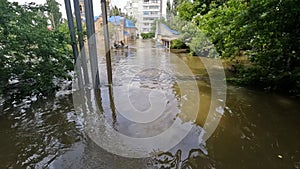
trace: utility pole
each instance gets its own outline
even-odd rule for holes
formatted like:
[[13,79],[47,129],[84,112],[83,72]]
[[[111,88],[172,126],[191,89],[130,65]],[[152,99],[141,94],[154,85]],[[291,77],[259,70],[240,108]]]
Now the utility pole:
[[158,32],[159,30],[158,34],[161,35],[161,28],[162,14],[162,0],[160,0],[160,16],[158,24]]
[[67,17],[69,30],[70,30],[70,34],[72,46],[73,54],[75,62],[76,62],[78,55],[78,49],[76,41],[76,37],[75,32],[73,19],[71,7],[70,0],[65,0],[65,5]]
[[70,0],[65,0],[65,5],[67,17],[69,30],[70,30],[70,35],[72,44],[72,48],[74,59],[75,67],[78,68],[77,72],[79,76],[78,80],[79,86],[79,88],[82,88],[83,84],[82,80],[81,67],[77,67],[78,63],[77,65],[78,51],[78,47],[76,41],[76,37],[74,25],[71,6]]
[[108,80],[108,84],[111,85],[112,85],[112,74],[111,59],[110,50],[109,35],[108,26],[107,15],[106,0],[101,0],[102,13],[103,21],[104,37],[105,46],[106,60],[107,72]]
[[85,12],[86,20],[86,24],[88,40],[89,55],[90,59],[92,76],[93,86],[96,89],[100,87],[99,85],[100,83],[98,67],[98,63],[96,45],[95,33],[94,22],[93,7],[92,0],[84,0]]
[[74,8],[76,20],[76,24],[77,28],[78,36],[81,57],[81,62],[83,69],[85,83],[86,85],[89,84],[89,78],[88,73],[87,62],[85,50],[83,37],[82,24],[80,11],[79,0],[74,0]]

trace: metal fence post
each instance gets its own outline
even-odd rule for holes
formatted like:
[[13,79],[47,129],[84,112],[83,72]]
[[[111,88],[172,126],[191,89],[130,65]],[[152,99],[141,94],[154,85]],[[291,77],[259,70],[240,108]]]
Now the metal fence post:
[[84,45],[83,34],[80,12],[79,0],[74,0],[74,8],[76,20],[77,31],[78,33],[78,38],[80,50],[81,58],[81,62],[83,69],[85,83],[86,85],[89,84],[89,80],[87,64],[86,53]]
[[91,67],[93,86],[95,88],[99,88],[100,81],[99,77],[98,64],[97,54],[96,45],[95,32],[94,25],[93,8],[92,1],[90,0],[84,0],[85,12],[86,20],[86,24],[88,40],[88,44],[89,54]]
[[102,13],[103,21],[104,36],[105,46],[106,60],[107,72],[108,80],[108,84],[111,85],[112,83],[112,74],[111,59],[110,50],[109,35],[108,26],[107,15],[106,0],[101,0]]

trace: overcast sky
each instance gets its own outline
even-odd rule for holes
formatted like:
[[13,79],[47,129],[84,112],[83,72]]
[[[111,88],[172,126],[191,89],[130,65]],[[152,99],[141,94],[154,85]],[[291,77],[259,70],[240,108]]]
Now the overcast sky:
[[[93,0],[94,14],[96,16],[100,15],[101,13],[101,9],[100,0]],[[122,11],[124,11],[123,9],[127,2],[127,0],[110,0],[111,4],[111,5],[115,6],[115,5],[122,9]],[[7,1],[14,2],[12,1],[19,2],[21,4],[32,2],[34,2],[38,4],[42,4],[46,3],[46,0],[9,0]],[[60,9],[64,18],[66,18],[65,6],[64,5],[64,0],[56,0],[57,2],[61,4]],[[163,14],[165,14],[166,2],[168,0],[163,0]],[[73,7],[73,0],[70,0],[72,4]]]

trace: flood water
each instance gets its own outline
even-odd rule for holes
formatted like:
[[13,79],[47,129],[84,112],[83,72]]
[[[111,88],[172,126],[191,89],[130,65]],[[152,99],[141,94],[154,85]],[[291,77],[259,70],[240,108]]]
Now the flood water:
[[[114,84],[112,88],[106,87],[105,58],[99,56],[101,89],[95,95],[98,100],[91,103],[101,107],[99,114],[91,112],[87,115],[79,111],[75,111],[73,98],[69,91],[59,93],[54,97],[44,97],[36,101],[32,98],[10,104],[1,105],[0,120],[0,168],[36,168],[65,169],[73,168],[108,169],[176,168],[197,169],[215,168],[220,169],[250,169],[254,168],[269,169],[300,169],[300,103],[298,98],[252,90],[227,84],[226,100],[222,98],[212,98],[212,90],[209,76],[201,59],[183,54],[174,54],[165,49],[159,47],[155,42],[148,40],[139,40],[128,49],[112,51],[112,59],[114,71]],[[183,140],[167,151],[158,150],[153,156],[146,158],[132,158],[119,156],[98,145],[106,141],[108,145],[113,142],[113,137],[106,140],[94,131],[103,127],[96,119],[105,119],[110,127],[118,132],[133,138],[142,138],[155,136],[168,129],[174,124],[191,126],[191,130]],[[202,131],[205,131],[206,120],[213,101],[225,105],[215,111],[220,113],[213,115],[214,119],[220,120],[216,129],[206,140],[199,142]],[[153,113],[160,112],[160,118],[143,123],[131,122],[128,118],[134,119],[134,116],[127,116],[132,110],[132,106],[138,111],[145,111],[151,108]],[[126,147],[115,144],[111,149],[123,151]],[[160,140],[168,145],[172,143],[172,140]],[[130,82],[131,88],[125,92],[126,84]],[[188,96],[196,93],[200,98]],[[164,107],[154,106],[160,103],[164,103]],[[194,116],[192,112],[199,108],[199,109]],[[187,106],[180,105],[184,101]],[[195,83],[197,89],[192,88]],[[186,73],[186,67],[190,72]]]

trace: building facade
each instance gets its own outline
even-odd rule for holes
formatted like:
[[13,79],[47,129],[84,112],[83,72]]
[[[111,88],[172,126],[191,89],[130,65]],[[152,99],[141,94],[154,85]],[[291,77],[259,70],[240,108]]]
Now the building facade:
[[155,23],[155,21],[161,18],[162,12],[162,0],[129,0],[128,2],[127,0],[127,4],[125,7],[126,13],[130,16],[132,16],[136,18],[137,19],[137,23],[136,25],[138,29],[138,33],[147,33],[152,31],[151,29]]
[[113,29],[112,27],[114,33],[113,33],[112,37],[111,37],[114,42],[118,42],[122,41],[126,43],[127,43],[136,39],[136,29],[134,22],[122,16],[111,16],[107,21],[113,25]]

